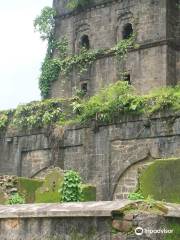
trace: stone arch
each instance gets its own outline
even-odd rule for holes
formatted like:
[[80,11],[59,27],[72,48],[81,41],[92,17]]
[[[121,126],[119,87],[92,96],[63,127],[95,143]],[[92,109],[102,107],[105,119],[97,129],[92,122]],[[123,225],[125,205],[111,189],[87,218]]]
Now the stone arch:
[[83,46],[81,45],[86,45],[85,47],[89,48],[90,46],[90,28],[89,24],[85,23],[80,23],[75,26],[75,36],[74,43],[75,53],[78,53],[79,52],[81,47]]
[[123,39],[127,39],[123,37],[126,37],[124,36],[128,29],[129,30],[133,30],[134,32],[134,21],[133,14],[130,12],[129,11],[119,14],[117,21],[116,34],[116,40],[117,42]]
[[152,163],[153,159],[152,159],[148,157],[145,159],[140,161],[133,164],[126,169],[123,173],[118,176],[117,181],[117,182],[114,189],[112,198],[115,200],[127,199],[128,198],[128,194],[135,191],[137,189],[138,185],[139,171],[140,171],[145,168],[150,164]]

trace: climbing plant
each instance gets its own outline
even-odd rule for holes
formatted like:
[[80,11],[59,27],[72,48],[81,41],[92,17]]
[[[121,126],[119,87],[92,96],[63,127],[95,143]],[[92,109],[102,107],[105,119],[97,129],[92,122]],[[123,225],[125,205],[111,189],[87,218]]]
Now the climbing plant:
[[64,176],[64,182],[62,188],[63,189],[60,189],[61,194],[62,198],[61,201],[64,202],[76,202],[81,200],[81,179],[80,175],[76,172],[71,170],[68,171],[67,170]]
[[128,49],[137,47],[134,36],[133,36],[129,39],[120,41],[116,46],[110,49],[106,49],[88,50],[86,48],[82,48],[80,52],[80,53],[72,55],[67,54],[68,50],[68,46],[66,38],[63,38],[61,42],[59,42],[59,49],[62,49],[59,54],[59,58],[53,58],[47,57],[42,65],[42,72],[40,78],[40,87],[42,95],[44,98],[48,97],[49,91],[51,87],[52,82],[56,81],[58,78],[59,74],[60,74],[65,77],[66,77],[71,73],[75,66],[77,73],[78,71],[80,75],[88,70],[88,68],[98,57],[103,55],[107,55],[111,53],[115,54],[118,58],[119,59],[123,59],[126,55],[128,51]]
[[[42,40],[47,40],[48,44],[47,53],[41,68],[41,75],[39,79],[39,85],[41,92],[42,98],[48,98],[50,89],[53,82],[57,80],[60,74],[65,77],[75,68],[78,73],[81,74],[86,71],[91,64],[101,55],[106,55],[110,53],[114,53],[119,59],[123,59],[127,53],[129,48],[136,47],[135,42],[135,35],[128,39],[122,40],[114,47],[110,49],[106,49],[88,50],[82,47],[80,53],[72,55],[68,55],[68,42],[66,37],[62,37],[60,41],[56,40],[54,34],[55,23],[55,19],[56,13],[54,9],[49,7],[44,7],[40,14],[34,21],[35,30],[39,32]],[[68,4],[71,6],[82,6],[90,2],[86,0],[70,0]],[[53,57],[53,52],[56,52],[56,57]]]

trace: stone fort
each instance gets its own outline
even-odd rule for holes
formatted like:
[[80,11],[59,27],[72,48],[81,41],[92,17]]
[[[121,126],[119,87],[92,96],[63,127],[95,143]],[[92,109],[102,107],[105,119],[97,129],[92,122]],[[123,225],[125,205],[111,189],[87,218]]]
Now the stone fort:
[[[70,169],[78,170],[84,181],[97,185],[97,200],[107,200],[127,198],[128,193],[136,189],[139,168],[159,159],[180,157],[180,118],[179,113],[169,112],[162,114],[157,114],[148,119],[142,116],[138,117],[124,116],[116,122],[106,125],[100,124],[95,128],[93,123],[85,126],[79,125],[69,126],[65,128],[57,142],[50,137],[46,129],[19,130],[8,128],[6,132],[0,132],[0,174],[18,175],[32,178],[36,177],[51,166],[58,166],[65,170]],[[171,85],[180,84],[180,17],[176,6],[177,0],[145,0],[95,1],[85,9],[70,11],[65,7],[68,2],[61,0],[54,0],[53,6],[57,11],[55,34],[57,39],[66,36],[70,44],[71,55],[77,53],[82,45],[89,49],[106,48],[112,48],[120,39],[127,38],[135,31],[139,48],[130,50],[126,59],[120,67],[114,55],[102,56],[93,63],[86,73],[81,76],[77,75],[76,71],[72,72],[71,77],[65,81],[60,77],[53,83],[50,95],[52,97],[71,97],[75,86],[87,91],[87,95],[92,95],[105,85],[119,80],[118,75],[120,71],[126,71],[128,81],[142,94],[146,93],[153,88]]]
[[53,83],[51,90],[50,97],[71,97],[75,87],[86,91],[89,96],[93,95],[100,89],[110,83],[120,80],[120,73],[126,72],[126,80],[135,87],[140,94],[145,94],[154,88],[174,85],[180,82],[180,43],[179,39],[180,33],[180,18],[177,6],[178,0],[116,0],[112,1],[108,0],[93,0],[86,8],[74,11],[67,10],[67,1],[54,0],[53,5],[58,14],[56,21],[55,33],[57,41],[66,36],[69,43],[69,50],[70,54],[77,54],[82,46],[90,50],[97,49],[109,49],[116,45],[120,40],[129,38],[134,32],[136,35],[136,41],[139,45],[139,49],[131,49],[128,54],[127,58],[121,64],[117,61],[115,56],[112,54],[101,56],[91,65],[86,73],[79,76],[74,68],[68,80],[64,81],[61,75],[58,80]]
[[[179,231],[180,221],[180,205],[171,203],[180,202],[179,192],[180,174],[180,112],[171,109],[148,115],[138,115],[123,114],[108,124],[94,119],[85,123],[80,123],[64,126],[50,126],[27,128],[16,128],[11,125],[13,118],[10,111],[10,124],[0,132],[0,199],[2,191],[1,187],[3,180],[8,191],[13,190],[11,183],[15,175],[20,177],[30,191],[25,193],[31,194],[30,203],[35,197],[35,188],[29,188],[27,182],[44,181],[36,178],[43,177],[52,169],[50,185],[46,185],[46,180],[39,189],[40,196],[49,195],[48,203],[9,206],[0,204],[0,239],[5,240],[42,240],[53,239],[132,240],[147,239],[151,240],[180,239]],[[80,75],[74,67],[67,79],[60,75],[58,79],[52,83],[49,94],[50,98],[72,97],[76,88],[85,92],[87,96],[92,96],[105,86],[119,80],[126,81],[134,87],[139,94],[145,94],[154,88],[172,86],[180,83],[180,14],[177,6],[178,0],[93,0],[84,8],[69,11],[67,7],[67,0],[53,0],[53,6],[58,14],[55,19],[55,37],[58,42],[65,36],[69,43],[69,55],[79,54],[81,48],[85,47],[89,51],[97,49],[111,49],[121,40],[130,38],[134,32],[138,48],[134,49],[128,49],[127,57],[120,62],[113,52],[102,54],[88,67],[87,71]],[[59,191],[58,195],[58,203],[49,203],[52,199],[57,183],[56,175],[54,169],[75,170],[80,174],[84,183],[87,183],[96,190],[96,201],[82,203],[71,203],[59,204]],[[143,201],[130,203],[128,199],[129,194],[143,188],[139,188],[144,180],[144,197],[149,198],[149,193],[155,193],[156,200],[164,200],[170,203],[157,204],[158,208],[154,208],[154,200],[150,198]],[[165,227],[175,232],[171,235],[142,233],[142,237],[134,233],[137,226],[143,229],[161,229]],[[37,111],[33,112],[31,107],[31,118]],[[122,73],[125,73],[124,79],[120,78]],[[57,54],[55,50],[53,54],[54,59]],[[61,111],[66,109],[62,105]],[[40,105],[45,102],[38,102]]]

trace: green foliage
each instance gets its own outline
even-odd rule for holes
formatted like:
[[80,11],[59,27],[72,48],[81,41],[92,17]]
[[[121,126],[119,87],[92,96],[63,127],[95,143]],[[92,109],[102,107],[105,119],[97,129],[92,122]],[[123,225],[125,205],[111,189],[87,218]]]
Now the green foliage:
[[144,108],[144,112],[153,113],[160,111],[166,110],[171,108],[174,110],[180,110],[180,85],[175,86],[177,87],[169,87],[158,89],[154,91],[152,91],[149,95],[145,96],[144,100],[145,104]]
[[106,88],[102,89],[99,93],[92,97],[87,101],[85,100],[81,102],[77,101],[77,106],[75,101],[73,104],[73,108],[77,110],[75,111],[80,113],[79,116],[81,122],[85,122],[91,119],[93,119],[108,123],[111,122],[122,115],[127,114],[137,114],[135,115],[145,114],[148,116],[157,112],[164,111],[170,109],[177,111],[180,111],[180,86],[168,88],[164,88],[144,96],[136,95],[134,89],[125,81],[121,81],[110,85]]
[[86,7],[94,1],[92,0],[69,0],[67,6],[68,8],[74,10],[78,8],[82,8]]
[[44,7],[41,11],[41,14],[39,16],[38,15],[34,21],[34,26],[35,30],[39,32],[42,40],[49,40],[52,36],[54,32],[55,20],[56,11],[52,8],[47,6],[48,7]]
[[5,111],[1,111],[0,114],[0,130],[1,130],[5,129],[8,125],[10,121],[10,119],[12,116],[14,112],[14,110],[9,110]]
[[[122,40],[114,47],[110,49],[90,50],[85,49],[87,48],[82,48],[79,54],[68,56],[68,43],[66,38],[64,36],[60,41],[56,41],[54,36],[55,20],[56,13],[54,9],[49,7],[46,7],[42,9],[40,16],[39,14],[34,21],[35,30],[39,32],[42,40],[48,40],[48,46],[47,53],[41,68],[41,75],[39,79],[39,85],[43,99],[49,97],[49,93],[52,83],[58,79],[59,75],[66,76],[71,73],[74,68],[81,74],[85,72],[92,63],[101,55],[105,55],[111,53],[115,54],[120,60],[124,58],[127,53],[129,48],[136,48],[137,46],[135,43],[135,35],[128,39]],[[82,0],[71,0],[68,2],[68,6],[73,9],[80,7],[84,7],[92,1]],[[53,58],[53,53],[56,49],[58,57]]]
[[41,91],[41,94],[43,98],[47,98],[49,94],[50,86],[51,88],[51,83],[57,80],[59,75],[60,69],[59,60],[57,59],[53,59],[49,57],[46,57],[41,67],[41,75],[39,79],[39,87]]
[[61,200],[63,202],[76,202],[81,201],[81,178],[77,172],[70,170],[68,172],[67,170],[64,176],[64,182],[62,188],[60,189],[61,197],[62,195]]
[[39,128],[44,126],[44,127],[50,124],[55,123],[59,121],[64,118],[64,114],[62,110],[62,105],[63,101],[61,100],[52,99],[50,100],[39,101],[24,105],[20,105],[15,112],[13,120],[13,125],[20,128]]
[[109,87],[102,89],[99,93],[92,97],[87,101],[82,101],[82,104],[79,106],[81,114],[80,115],[82,123],[83,121],[87,121],[89,119],[94,119],[105,122],[109,122],[113,120],[115,118],[119,116],[119,114],[128,113],[134,113],[136,114],[142,112],[143,99],[139,96],[137,96],[133,95],[133,89],[129,86],[127,82],[121,81],[117,82],[117,83],[109,85]]
[[12,194],[10,198],[8,200],[8,204],[12,205],[17,204],[24,204],[25,202],[25,198],[20,195],[18,194],[20,193],[14,193],[16,194]]
[[128,196],[128,199],[131,200],[144,200],[144,197],[141,192],[132,192],[134,193],[130,193]]
[[8,124],[8,114],[4,113],[0,113],[0,129],[4,129]]
[[105,124],[112,123],[125,115],[145,115],[147,118],[156,113],[170,110],[174,112],[180,111],[180,86],[164,88],[154,91],[148,95],[137,95],[132,87],[125,81],[119,81],[101,90],[98,94],[88,99],[82,99],[77,96],[71,99],[52,99],[34,102],[24,105],[19,105],[15,111],[8,111],[0,113],[0,130],[2,130],[9,125],[13,126],[20,129],[26,129],[47,127],[47,126],[56,124],[61,125],[65,125],[75,123],[85,123],[94,120]]
[[132,49],[136,49],[140,46],[139,45],[135,43],[136,37],[136,36],[134,33],[130,38],[126,39],[123,39],[117,43],[117,45],[113,48],[111,49],[115,51],[115,55],[119,58],[117,59],[120,60],[124,59],[127,55],[129,49],[134,48]]
[[69,56],[66,55],[67,50],[66,46],[67,46],[65,41],[61,42],[59,42],[59,46],[58,48],[60,52],[59,54],[60,54],[59,58],[55,58],[53,59],[50,57],[46,57],[41,69],[40,84],[39,84],[41,92],[41,95],[45,98],[49,97],[48,96],[49,92],[52,82],[56,81],[58,79],[59,75],[60,74],[65,77],[72,71],[75,66],[77,70],[78,70],[80,74],[84,73],[88,68],[95,60],[100,52],[101,51],[89,51],[84,48],[82,48],[80,54]]

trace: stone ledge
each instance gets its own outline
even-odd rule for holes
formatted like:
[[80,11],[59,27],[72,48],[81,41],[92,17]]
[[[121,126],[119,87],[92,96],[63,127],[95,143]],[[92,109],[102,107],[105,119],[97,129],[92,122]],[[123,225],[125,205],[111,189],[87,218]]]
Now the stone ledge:
[[[31,204],[13,205],[15,206],[9,205],[0,205],[0,219],[26,218],[47,218],[79,217],[111,217],[113,212],[125,207],[129,204],[138,201],[122,200],[120,201],[104,201],[92,202],[76,203],[42,204]],[[163,203],[167,209],[168,213],[163,216],[167,217],[173,217],[180,218],[180,204]]]
[[48,204],[35,204],[11,205],[0,205],[0,219],[11,218],[33,218],[60,217],[109,217],[111,216],[111,212],[119,209],[122,208],[131,202],[131,201],[127,200],[123,200],[121,201],[106,201],[78,203]]

